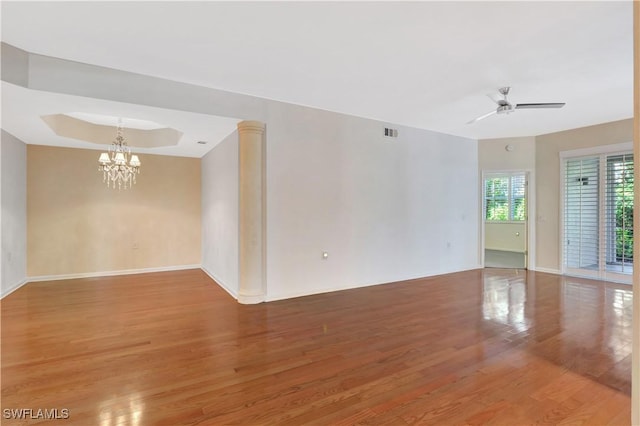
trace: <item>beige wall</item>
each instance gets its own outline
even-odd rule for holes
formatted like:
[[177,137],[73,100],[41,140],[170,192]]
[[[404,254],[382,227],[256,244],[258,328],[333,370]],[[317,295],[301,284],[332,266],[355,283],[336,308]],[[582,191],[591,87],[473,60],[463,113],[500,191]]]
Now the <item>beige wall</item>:
[[618,121],[560,132],[536,137],[536,193],[537,213],[536,236],[537,268],[559,271],[561,269],[559,247],[560,223],[560,163],[559,152],[564,151],[633,141],[633,119]]
[[526,249],[526,227],[524,222],[520,223],[508,222],[510,223],[490,222],[485,223],[485,248],[495,250],[511,251],[523,253]]
[[[512,138],[486,139],[478,140],[479,182],[479,193],[483,195],[483,172],[502,171],[535,171],[535,162],[536,142],[535,137],[514,137]],[[479,218],[479,230],[481,234],[484,225],[484,248],[502,250],[525,251],[527,242],[523,237],[515,237],[515,232],[511,226],[503,224],[483,224],[482,212]],[[523,228],[520,235],[524,237],[525,228],[523,224],[515,224],[514,226]],[[482,258],[483,247],[479,247],[478,257]],[[479,206],[481,213],[483,208],[483,200],[479,199]],[[535,253],[530,253],[530,260],[535,262]],[[511,146],[511,150],[506,149],[507,144]],[[535,202],[530,206],[535,209]]]
[[[485,139],[478,141],[478,153],[479,167],[480,171],[532,170],[535,168],[535,137],[517,137],[515,138]],[[505,149],[508,144],[513,148],[510,152]]]
[[201,234],[200,199],[200,159],[151,155],[141,155],[142,167],[137,184],[130,190],[107,189],[97,168],[98,151],[28,145],[27,150],[27,273],[28,277],[89,273],[200,264]]

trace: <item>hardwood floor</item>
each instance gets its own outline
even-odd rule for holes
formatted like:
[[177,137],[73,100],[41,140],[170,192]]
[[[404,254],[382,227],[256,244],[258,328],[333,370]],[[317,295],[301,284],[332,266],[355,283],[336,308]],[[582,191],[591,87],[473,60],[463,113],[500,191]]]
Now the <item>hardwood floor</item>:
[[523,425],[527,424],[630,425],[630,404],[632,287],[524,271],[487,269],[248,306],[240,305],[199,270],[27,284],[1,301],[2,335],[1,351],[2,425],[31,424],[41,420],[7,420],[11,409],[32,409],[32,418],[40,408],[62,417],[68,408],[68,419],[50,421],[62,425],[306,425],[414,425]]

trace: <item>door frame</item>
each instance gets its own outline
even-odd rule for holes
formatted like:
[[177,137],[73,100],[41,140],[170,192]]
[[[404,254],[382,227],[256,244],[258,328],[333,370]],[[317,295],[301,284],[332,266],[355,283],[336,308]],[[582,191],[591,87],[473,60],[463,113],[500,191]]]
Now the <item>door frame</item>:
[[531,270],[535,270],[536,266],[536,237],[535,230],[536,219],[535,215],[536,209],[536,204],[535,169],[482,169],[481,173],[479,197],[480,215],[480,241],[479,254],[480,264],[484,269],[485,265],[485,224],[486,226],[484,203],[484,183],[487,175],[505,173],[524,173],[527,184],[525,192],[526,194],[527,212],[526,221],[526,231],[527,235],[525,261],[525,268]]

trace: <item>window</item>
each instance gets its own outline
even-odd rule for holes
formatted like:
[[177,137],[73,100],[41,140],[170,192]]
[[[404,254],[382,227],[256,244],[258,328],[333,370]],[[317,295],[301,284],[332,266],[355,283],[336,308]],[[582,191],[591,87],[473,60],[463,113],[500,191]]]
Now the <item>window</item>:
[[632,273],[633,267],[633,156],[630,152],[622,154],[604,154],[578,158],[566,158],[564,165],[564,268],[566,273],[628,282],[629,278],[621,278]]
[[522,221],[526,220],[526,179],[524,174],[520,173],[507,174],[503,173],[499,174],[486,175],[484,183],[485,217],[485,221]]
[[607,156],[606,195],[605,209],[606,214],[605,237],[607,241],[606,252],[606,263],[609,268],[622,272],[631,272],[633,260],[633,213],[634,195],[633,154],[628,154]]

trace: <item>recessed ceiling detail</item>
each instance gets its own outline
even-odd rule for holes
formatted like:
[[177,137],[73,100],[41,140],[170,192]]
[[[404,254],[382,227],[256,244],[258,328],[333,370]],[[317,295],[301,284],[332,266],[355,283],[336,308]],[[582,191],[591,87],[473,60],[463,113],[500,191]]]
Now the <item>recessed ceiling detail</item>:
[[105,125],[115,127],[117,127],[120,119],[122,126],[131,129],[150,130],[167,128],[168,126],[151,121],[131,118],[81,112],[72,112],[70,113],[65,113],[64,115],[98,125]]
[[[57,135],[98,144],[111,144],[116,131],[118,117],[105,116],[101,115],[84,113],[66,113],[41,116],[43,120]],[[175,129],[166,127],[150,121],[122,118],[124,131],[129,146],[145,148],[151,148],[177,145],[183,133]]]

